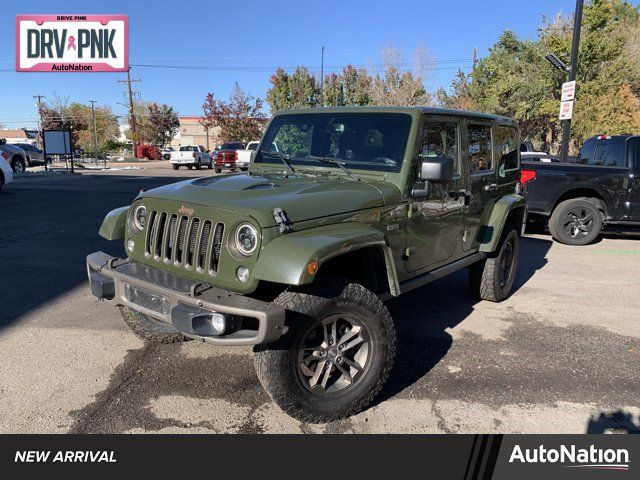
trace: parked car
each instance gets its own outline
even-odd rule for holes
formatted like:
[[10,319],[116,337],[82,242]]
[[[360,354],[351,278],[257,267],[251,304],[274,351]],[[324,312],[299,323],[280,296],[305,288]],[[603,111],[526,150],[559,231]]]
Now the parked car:
[[559,157],[543,152],[522,152],[521,155],[521,160],[524,164],[524,162],[534,162],[553,163],[557,163],[561,161]]
[[8,153],[4,151],[0,151],[0,191],[3,186],[13,181],[13,171],[9,163],[10,157]]
[[213,166],[213,164],[210,153],[203,147],[199,145],[188,145],[184,146],[180,146],[178,151],[172,151],[170,161],[175,171],[181,166],[187,166],[190,170],[194,167],[199,170],[203,166],[207,166],[210,170]]
[[237,163],[238,159],[238,151],[245,149],[245,144],[241,142],[227,142],[222,144],[215,159],[215,172],[219,173],[223,170],[229,170],[233,172],[237,171],[238,167]]
[[622,135],[614,136],[601,135],[588,139],[583,145],[575,163],[527,163],[522,166],[522,191],[527,201],[527,219],[529,223],[547,224],[554,240],[570,245],[585,245],[593,242],[604,228],[626,229],[640,227],[640,136]]
[[[28,167],[39,165],[44,165],[45,159],[44,151],[35,145],[28,143],[14,143],[12,144],[24,150],[26,157],[26,163]],[[49,164],[51,161],[49,158]]]
[[249,166],[258,146],[260,142],[258,141],[252,141],[247,143],[245,148],[237,151],[237,159],[236,164],[239,169],[244,171],[248,170]]
[[[122,241],[128,259],[118,259],[100,251],[86,257],[92,295],[118,304],[124,321],[141,337],[158,342],[173,342],[191,338],[219,346],[254,345],[254,365],[260,382],[276,404],[293,417],[310,422],[329,422],[350,416],[366,408],[383,387],[392,369],[396,348],[395,324],[384,302],[456,271],[467,269],[473,296],[498,303],[511,295],[518,269],[519,235],[526,205],[523,197],[515,193],[520,176],[517,122],[503,117],[453,110],[413,107],[336,107],[279,112],[272,118],[248,174],[204,177],[140,192],[131,205],[108,213],[99,231],[105,239]],[[276,142],[280,152],[265,146]]]
[[10,157],[8,160],[12,169],[14,173],[23,173],[26,169],[27,164],[26,159],[27,155],[23,149],[14,145],[7,144],[5,139],[0,138],[0,152],[6,152]]
[[160,154],[161,152],[162,159],[166,160],[170,160],[171,158],[171,154],[174,150],[173,147],[165,147],[160,149]]

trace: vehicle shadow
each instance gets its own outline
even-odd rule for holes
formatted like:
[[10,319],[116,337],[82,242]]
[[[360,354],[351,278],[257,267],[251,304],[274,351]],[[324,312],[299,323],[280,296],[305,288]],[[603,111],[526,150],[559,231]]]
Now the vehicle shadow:
[[0,332],[26,314],[59,297],[87,282],[85,260],[87,254],[101,249],[112,255],[123,256],[123,242],[110,242],[98,236],[98,231],[104,217],[111,209],[130,204],[142,188],[153,188],[187,179],[178,175],[169,177],[114,176],[84,174],[80,175],[53,174],[40,176],[26,176],[3,188],[0,215],[2,222],[0,235]]
[[634,421],[633,415],[629,412],[618,410],[614,412],[600,412],[599,415],[591,417],[588,422],[586,432],[588,434],[619,433],[640,434],[640,415],[638,421]]
[[[456,273],[389,301],[387,305],[395,321],[397,337],[397,348],[395,366],[387,383],[374,404],[380,403],[408,389],[437,365],[446,355],[454,342],[447,330],[461,324],[472,312],[476,304],[480,302],[471,295],[468,286],[468,274],[466,269]],[[547,264],[546,256],[552,244],[551,240],[529,237],[521,237],[520,262],[513,293],[514,296],[535,274]]]

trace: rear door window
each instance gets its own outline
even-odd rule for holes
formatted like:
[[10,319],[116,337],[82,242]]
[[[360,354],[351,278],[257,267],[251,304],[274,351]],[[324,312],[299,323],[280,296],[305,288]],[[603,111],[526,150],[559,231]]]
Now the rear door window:
[[498,157],[498,172],[501,177],[505,177],[505,171],[519,168],[519,154],[518,133],[516,127],[498,126],[497,131],[496,145]]
[[491,131],[491,125],[468,124],[468,145],[469,165],[470,173],[472,174],[489,172],[493,170],[493,161]]

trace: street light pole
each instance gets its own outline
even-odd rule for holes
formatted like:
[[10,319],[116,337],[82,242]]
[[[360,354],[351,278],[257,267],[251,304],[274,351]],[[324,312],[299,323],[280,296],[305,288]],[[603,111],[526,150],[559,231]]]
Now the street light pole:
[[[42,124],[42,98],[46,98],[45,96],[41,95],[33,95],[33,98],[36,99],[38,110],[39,119],[38,124],[38,134],[40,137],[40,144],[41,146],[43,141]],[[44,160],[45,167],[45,171],[49,170],[48,169],[46,155],[45,157],[45,162]]]
[[95,105],[96,101],[94,100],[89,100],[91,104],[92,115],[93,127],[93,142],[94,158],[96,166],[98,165],[97,150],[97,129],[96,124],[95,109]]
[[[576,78],[578,62],[580,37],[584,0],[576,0],[576,5],[572,43],[569,77],[568,81],[574,81]],[[571,120],[562,120],[562,142],[560,156],[562,162],[567,162],[569,148],[571,128]]]

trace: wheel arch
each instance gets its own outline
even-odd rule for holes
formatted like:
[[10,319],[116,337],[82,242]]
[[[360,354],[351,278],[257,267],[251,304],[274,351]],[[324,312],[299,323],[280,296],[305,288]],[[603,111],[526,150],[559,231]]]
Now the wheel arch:
[[130,207],[128,206],[124,206],[110,211],[105,217],[99,230],[99,235],[108,240],[120,240],[124,239],[127,214]]
[[519,233],[520,232],[525,213],[525,199],[519,195],[514,194],[501,197],[495,204],[488,221],[480,230],[479,238],[480,242],[479,252],[491,253],[495,251],[499,244],[500,239],[504,230],[506,225],[513,225]]
[[[339,275],[352,280],[363,280],[362,272],[356,269],[362,262],[370,261],[373,267],[372,274],[376,277],[371,279],[381,289],[388,289],[394,297],[399,295],[400,290],[391,249],[387,244],[384,234],[370,226],[353,222],[310,229],[305,231],[283,235],[269,242],[261,252],[253,271],[253,277],[262,281],[291,285],[303,285],[312,283],[320,275]],[[311,262],[317,262],[317,270],[312,274],[308,268]],[[386,284],[381,283],[381,279],[386,279]]]
[[557,208],[559,204],[567,200],[583,198],[588,201],[595,204],[596,207],[601,211],[603,218],[607,218],[609,214],[606,201],[603,195],[595,189],[589,188],[576,188],[564,192],[555,202],[552,208],[551,213]]

